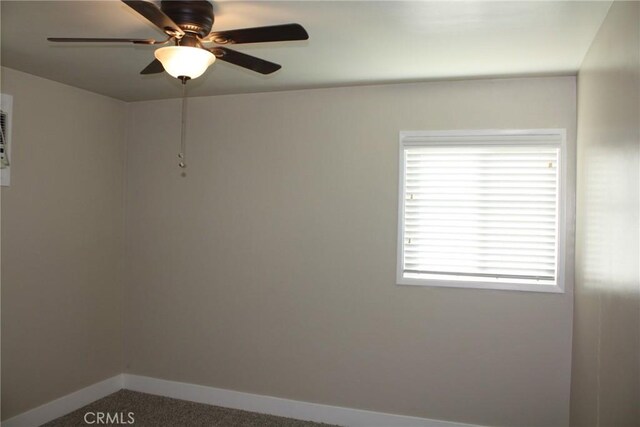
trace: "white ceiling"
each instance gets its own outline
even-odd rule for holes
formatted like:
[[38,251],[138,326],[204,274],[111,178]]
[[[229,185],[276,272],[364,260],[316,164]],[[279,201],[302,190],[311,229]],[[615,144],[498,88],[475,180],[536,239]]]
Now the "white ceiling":
[[[283,68],[272,75],[264,76],[218,61],[201,77],[188,84],[192,96],[396,82],[507,76],[575,74],[612,1],[535,1],[531,2],[447,1],[263,1],[245,2],[223,1],[213,4],[216,15],[215,29],[220,30],[295,22],[302,24],[310,35],[309,41],[243,45],[237,45],[232,48],[281,64]],[[102,1],[1,1],[1,65],[128,101],[180,97],[179,82],[166,75],[140,76],[139,72],[152,60],[154,47],[126,45],[64,45],[47,42],[45,37],[97,37],[162,38],[162,34],[143,18],[118,0]]]

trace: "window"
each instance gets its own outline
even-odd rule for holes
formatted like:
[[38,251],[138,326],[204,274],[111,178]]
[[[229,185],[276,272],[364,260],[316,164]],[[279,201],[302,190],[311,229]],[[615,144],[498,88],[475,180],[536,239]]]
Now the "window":
[[494,131],[404,132],[400,134],[400,186],[397,284],[417,285],[555,292],[564,292],[564,206],[566,138],[564,130],[502,130]]

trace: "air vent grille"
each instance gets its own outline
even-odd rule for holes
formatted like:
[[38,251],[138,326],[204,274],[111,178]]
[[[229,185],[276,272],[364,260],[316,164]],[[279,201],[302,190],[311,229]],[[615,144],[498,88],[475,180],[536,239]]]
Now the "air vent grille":
[[4,166],[8,165],[8,158],[6,151],[8,130],[7,126],[8,120],[8,116],[6,112],[0,110],[0,131],[1,129],[0,138],[0,165]]
[[0,111],[0,126],[2,130],[2,134],[5,135],[6,135],[7,131],[7,113],[3,111]]
[[13,97],[10,95],[2,93],[0,96],[0,186],[10,186],[10,172],[11,166],[10,162],[12,153],[12,141]]

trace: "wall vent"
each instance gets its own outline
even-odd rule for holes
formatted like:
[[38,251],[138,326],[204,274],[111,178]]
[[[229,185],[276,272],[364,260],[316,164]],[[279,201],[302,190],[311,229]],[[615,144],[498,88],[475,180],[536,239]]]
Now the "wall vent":
[[12,112],[13,96],[5,94],[0,94],[0,185],[5,186],[10,186],[11,155],[12,141],[11,139],[12,121]]

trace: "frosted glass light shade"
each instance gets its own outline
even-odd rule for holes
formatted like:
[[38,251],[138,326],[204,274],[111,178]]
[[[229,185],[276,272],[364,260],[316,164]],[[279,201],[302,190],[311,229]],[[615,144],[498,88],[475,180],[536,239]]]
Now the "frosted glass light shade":
[[174,46],[170,47],[164,47],[156,50],[154,54],[157,59],[161,62],[166,72],[175,78],[186,77],[193,79],[202,75],[211,64],[213,64],[216,58],[211,52],[201,48],[182,46]]

